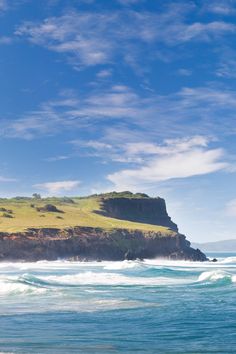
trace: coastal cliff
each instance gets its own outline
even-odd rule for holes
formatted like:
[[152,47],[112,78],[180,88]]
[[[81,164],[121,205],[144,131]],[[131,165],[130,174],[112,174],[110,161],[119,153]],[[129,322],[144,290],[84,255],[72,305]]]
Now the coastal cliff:
[[138,258],[152,258],[159,257],[173,259],[177,259],[201,261],[205,261],[206,257],[201,251],[191,248],[185,236],[177,233],[172,235],[164,235],[160,233],[149,231],[118,229],[107,231],[100,229],[76,227],[63,230],[57,229],[32,229],[22,233],[14,233],[12,234],[0,233],[0,260],[20,260],[35,261],[44,259],[51,260],[55,260],[59,258],[71,258],[79,260],[122,260],[126,259],[131,260]]
[[158,225],[167,227],[177,232],[179,227],[173,222],[167,213],[165,200],[159,197],[155,198],[146,197],[138,198],[131,198],[119,197],[113,198],[107,197],[105,198],[101,198],[101,209],[100,213],[106,216],[123,220],[127,220],[137,222],[154,225]]
[[206,256],[199,250],[192,249],[186,237],[178,232],[177,225],[173,223],[167,212],[164,199],[158,198],[151,198],[144,194],[133,194],[129,192],[90,196],[86,198],[59,198],[36,200],[32,204],[32,199],[0,200],[0,209],[3,213],[0,217],[0,261],[8,260],[13,262],[18,260],[29,261],[64,259],[85,260],[128,260],[159,257],[160,258],[202,261],[207,260]]

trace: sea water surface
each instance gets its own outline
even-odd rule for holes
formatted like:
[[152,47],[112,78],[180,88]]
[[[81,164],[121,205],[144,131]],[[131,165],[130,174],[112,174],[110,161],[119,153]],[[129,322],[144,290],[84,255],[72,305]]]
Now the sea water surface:
[[64,261],[28,263],[0,263],[0,353],[148,353],[236,353],[236,255],[217,254],[219,261],[215,263],[209,262],[200,263],[194,262],[155,260],[112,262],[74,262]]

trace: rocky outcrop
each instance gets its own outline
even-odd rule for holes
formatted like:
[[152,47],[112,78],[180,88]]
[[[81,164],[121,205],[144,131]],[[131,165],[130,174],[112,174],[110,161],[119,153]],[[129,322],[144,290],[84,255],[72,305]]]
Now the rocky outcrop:
[[178,259],[200,261],[205,261],[207,258],[201,251],[191,248],[184,235],[174,232],[170,235],[152,231],[147,231],[120,229],[115,229],[111,231],[107,231],[97,228],[74,227],[62,230],[58,229],[30,229],[26,232],[9,234],[5,233],[0,233],[0,260],[7,260],[11,261],[22,260],[26,261],[49,260],[55,260],[59,258],[71,258],[81,260],[118,260],[142,258],[152,258],[159,257],[171,259]]
[[101,213],[105,216],[130,221],[163,226],[167,227],[177,232],[178,228],[176,224],[172,221],[167,212],[165,200],[159,197],[157,198],[152,198],[149,197],[145,198],[101,198]]
[[59,213],[63,213],[63,211],[58,209],[57,207],[51,204],[46,204],[45,206],[41,207],[37,207],[36,210],[40,212],[48,212]]

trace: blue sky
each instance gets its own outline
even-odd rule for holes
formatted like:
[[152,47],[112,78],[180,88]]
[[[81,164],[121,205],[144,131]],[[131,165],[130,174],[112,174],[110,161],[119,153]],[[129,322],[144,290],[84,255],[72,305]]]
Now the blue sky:
[[236,118],[236,0],[191,1],[131,0],[40,0],[0,0],[0,157],[0,196],[31,195],[34,191],[46,195],[83,195],[114,190],[126,190],[145,192],[153,196],[160,195],[166,199],[170,215],[190,240],[199,241],[236,238]]

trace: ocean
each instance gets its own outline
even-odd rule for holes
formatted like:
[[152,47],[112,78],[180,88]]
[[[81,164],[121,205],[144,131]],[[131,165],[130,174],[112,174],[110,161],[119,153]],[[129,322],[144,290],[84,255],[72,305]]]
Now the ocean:
[[236,254],[210,254],[220,260],[216,263],[209,262],[203,263],[179,261],[155,260],[112,262],[75,262],[63,261],[28,263],[0,263],[0,353],[7,353],[104,353],[195,353],[236,353]]

